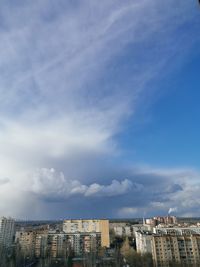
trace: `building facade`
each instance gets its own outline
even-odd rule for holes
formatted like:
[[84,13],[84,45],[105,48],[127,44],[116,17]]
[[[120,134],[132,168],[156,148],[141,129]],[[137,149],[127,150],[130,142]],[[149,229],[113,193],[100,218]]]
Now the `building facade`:
[[152,233],[147,231],[137,231],[135,234],[136,244],[137,252],[143,254],[148,253],[152,253]]
[[170,230],[166,229],[162,231],[158,231],[154,233],[147,232],[143,231],[138,231],[136,234],[136,243],[137,251],[142,254],[147,253],[151,253],[154,263],[156,267],[168,267],[170,262],[174,262],[181,263],[187,266],[193,265],[194,266],[200,266],[200,234],[195,233],[193,230],[180,228],[181,229],[174,228],[170,228]]
[[36,232],[32,231],[18,231],[16,232],[15,241],[16,245],[18,248],[18,252],[25,257],[29,257],[30,258],[34,257],[35,253],[35,248]]
[[101,232],[73,233],[56,232],[43,233],[35,231],[22,231],[20,232],[16,232],[16,236],[15,240],[18,251],[23,257],[27,257],[31,258],[35,257],[38,258],[67,258],[68,255],[72,254],[79,255],[83,255],[92,252],[97,253],[101,246]]
[[107,220],[64,220],[63,225],[63,232],[68,233],[100,233],[101,235],[101,246],[104,247],[110,247],[109,228],[109,221]]
[[40,258],[46,258],[48,255],[48,234],[41,234],[37,233],[35,239],[35,257]]
[[87,253],[92,252],[97,253],[99,250],[101,246],[101,233],[97,232],[93,232],[93,233],[71,233],[66,234],[67,237],[70,243],[72,249],[75,255],[83,255]]
[[4,247],[8,248],[12,246],[15,232],[15,223],[14,219],[10,218],[2,217],[0,219],[0,244],[3,248]]
[[177,224],[177,218],[175,216],[171,216],[167,215],[169,216],[157,216],[152,218],[146,219],[144,219],[144,224],[151,225],[153,227],[154,227],[160,224],[171,225]]
[[179,235],[175,236],[176,235],[165,235],[163,236],[155,235],[153,236],[152,237],[152,256],[156,266],[168,266],[170,261],[171,262],[176,262],[181,263],[187,266],[199,266],[200,262],[200,236],[198,235],[182,235],[184,236]]

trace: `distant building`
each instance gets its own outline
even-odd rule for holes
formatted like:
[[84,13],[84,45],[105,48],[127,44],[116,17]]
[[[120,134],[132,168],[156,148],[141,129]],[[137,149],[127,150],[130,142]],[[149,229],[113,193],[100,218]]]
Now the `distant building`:
[[110,247],[109,228],[109,221],[107,220],[64,220],[63,225],[63,231],[66,233],[100,233],[101,235],[101,246],[104,247]]
[[169,216],[157,216],[149,219],[145,219],[144,222],[145,224],[150,225],[153,227],[159,225],[159,224],[172,225],[177,224],[177,218],[175,216],[171,216],[167,215]]
[[128,237],[130,237],[132,235],[132,231],[131,226],[125,226],[124,229],[124,235]]
[[11,246],[13,242],[15,231],[15,223],[14,219],[10,218],[2,217],[0,219],[0,246],[8,248],[11,247]]
[[120,238],[123,234],[123,227],[121,226],[115,226],[114,228],[114,232],[116,236],[120,236]]
[[122,225],[124,226],[120,225],[117,225],[112,228],[116,236],[121,236],[119,237],[124,236],[128,236],[128,237],[132,236],[132,227],[129,225]]
[[157,234],[161,234],[178,235],[188,235],[199,234],[200,236],[200,227],[196,226],[180,227],[174,227],[176,226],[170,227],[162,226],[158,226],[153,228],[153,233]]

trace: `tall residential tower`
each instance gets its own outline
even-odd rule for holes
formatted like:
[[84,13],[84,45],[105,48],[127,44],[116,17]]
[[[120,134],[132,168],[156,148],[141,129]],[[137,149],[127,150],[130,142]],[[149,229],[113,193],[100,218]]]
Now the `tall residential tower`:
[[2,217],[0,217],[0,245],[3,247],[10,247],[12,245],[14,237],[15,231],[15,223],[14,219],[10,218]]

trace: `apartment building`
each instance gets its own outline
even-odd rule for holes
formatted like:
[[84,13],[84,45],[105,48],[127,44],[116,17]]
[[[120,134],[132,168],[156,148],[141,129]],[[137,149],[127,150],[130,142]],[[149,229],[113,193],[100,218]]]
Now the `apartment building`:
[[122,226],[121,226],[115,226],[113,229],[116,236],[123,236],[123,231],[124,233],[123,228]]
[[115,226],[112,228],[116,236],[128,236],[128,237],[132,236],[132,227],[128,225],[124,225],[126,226]]
[[152,233],[148,231],[139,231],[135,232],[136,245],[137,251],[139,253],[143,254],[148,253],[152,253]]
[[66,233],[100,233],[101,235],[101,246],[104,247],[108,247],[110,246],[109,229],[109,221],[107,220],[64,220],[63,225],[63,231]]
[[38,258],[45,258],[47,256],[48,250],[48,235],[46,234],[41,234],[37,233],[35,239],[35,256]]
[[94,233],[80,233],[66,234],[71,245],[71,248],[75,254],[76,255],[82,255],[86,253],[92,252],[97,253],[101,246],[101,233],[97,232],[92,232]]
[[152,256],[156,266],[168,266],[169,261],[174,262],[180,262],[186,265],[190,265],[197,266],[200,262],[200,236],[198,235],[176,235],[178,236],[172,235],[173,236],[168,235],[162,236],[161,236],[156,235],[152,236]]
[[0,245],[3,247],[7,248],[11,247],[13,242],[15,231],[15,223],[14,219],[10,218],[2,217],[0,217]]
[[63,257],[63,258],[67,257],[69,251],[70,245],[68,238],[68,236],[64,233],[49,233],[48,236],[48,249],[50,257],[54,258],[59,257]]
[[35,248],[36,232],[32,231],[18,231],[16,232],[15,241],[16,245],[17,245],[20,252],[24,257],[33,257],[35,253]]
[[132,225],[132,233],[133,237],[135,237],[137,232],[140,231],[148,231],[149,229],[148,225],[140,224],[134,224],[136,225]]
[[171,216],[167,215],[169,216],[157,216],[152,218],[146,219],[144,219],[144,224],[148,225],[152,225],[150,226],[154,227],[160,224],[171,225],[177,224],[177,218],[175,216]]
[[47,257],[52,258],[57,258],[61,257],[64,258],[68,256],[71,252],[77,255],[82,255],[86,253],[92,252],[97,253],[101,245],[101,232],[73,233],[68,233],[53,231],[47,233],[45,232],[29,231],[16,232],[16,237],[15,242],[19,252],[25,257],[33,258],[31,257],[43,258]]
[[146,253],[151,253],[154,263],[156,267],[165,267],[169,266],[169,262],[177,262],[185,264],[186,266],[192,264],[196,267],[200,262],[200,235],[191,230],[187,229],[187,231],[183,231],[184,229],[171,228],[170,230],[162,232],[157,230],[158,231],[154,233],[143,231],[138,231],[136,234],[136,243],[137,251],[143,254]]
[[158,226],[153,228],[153,233],[160,234],[167,234],[172,235],[170,234],[181,235],[186,235],[199,234],[200,236],[200,227],[196,226],[182,227],[168,227],[162,226]]

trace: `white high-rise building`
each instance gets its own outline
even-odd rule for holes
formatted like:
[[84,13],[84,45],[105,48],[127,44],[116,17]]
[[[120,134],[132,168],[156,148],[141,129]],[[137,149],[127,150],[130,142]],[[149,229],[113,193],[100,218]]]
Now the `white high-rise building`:
[[6,247],[10,247],[12,245],[15,232],[15,223],[14,219],[10,218],[2,217],[0,217],[0,246]]
[[135,234],[136,239],[136,243],[137,251],[138,252],[142,254],[148,253],[152,253],[152,233],[151,233],[147,231],[137,231]]

